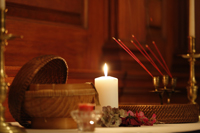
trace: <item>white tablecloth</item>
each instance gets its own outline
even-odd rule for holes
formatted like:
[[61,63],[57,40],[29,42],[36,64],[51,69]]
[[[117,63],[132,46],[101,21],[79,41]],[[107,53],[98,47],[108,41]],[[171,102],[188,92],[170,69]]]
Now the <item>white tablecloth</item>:
[[[154,124],[153,126],[149,126],[133,127],[105,127],[99,128],[99,127],[95,129],[94,133],[171,133],[188,132],[198,130],[199,130],[199,133],[200,133],[200,122],[196,123],[191,123],[173,124]],[[60,129],[56,130],[44,129],[26,129],[27,133],[78,133],[78,130],[76,129]],[[10,124],[17,125],[18,125],[18,123],[12,123]]]

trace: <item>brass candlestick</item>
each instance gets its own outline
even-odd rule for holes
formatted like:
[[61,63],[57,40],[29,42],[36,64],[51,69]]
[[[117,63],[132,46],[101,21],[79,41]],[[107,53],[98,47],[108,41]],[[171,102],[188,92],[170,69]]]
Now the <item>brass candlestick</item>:
[[0,32],[0,133],[25,133],[26,131],[22,128],[15,126],[10,125],[10,124],[5,122],[5,118],[4,113],[5,108],[2,103],[3,103],[6,98],[7,90],[7,83],[5,81],[6,73],[5,73],[4,56],[4,50],[6,43],[7,45],[7,40],[17,37],[11,34],[6,34],[5,21],[5,10],[1,10],[0,19],[1,19],[0,24],[1,31]]
[[187,89],[187,96],[190,102],[190,103],[195,104],[196,104],[195,99],[196,101],[197,95],[198,86],[196,86],[195,71],[195,64],[196,58],[199,58],[200,56],[200,54],[195,54],[196,50],[195,49],[195,38],[191,36],[189,36],[188,39],[189,43],[188,54],[184,55],[182,55],[183,58],[187,58],[190,64],[190,75],[188,83],[190,85],[186,87]]

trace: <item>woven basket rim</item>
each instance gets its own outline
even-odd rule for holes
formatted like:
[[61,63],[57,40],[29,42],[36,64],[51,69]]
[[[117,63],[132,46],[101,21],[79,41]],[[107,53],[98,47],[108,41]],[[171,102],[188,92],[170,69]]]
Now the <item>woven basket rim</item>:
[[146,106],[151,107],[156,106],[160,107],[158,106],[163,107],[167,106],[165,107],[173,106],[185,106],[183,107],[188,106],[196,106],[194,105],[198,106],[198,104],[186,103],[187,104],[182,103],[178,104],[173,103],[171,104],[162,104],[164,105],[158,104],[152,104],[144,105],[146,104],[142,105],[136,105],[138,104],[134,105],[129,105],[131,104],[127,105],[129,104],[125,105],[127,104],[122,104],[118,106],[138,106],[138,107],[142,106]]
[[[26,91],[25,96],[25,97],[29,97],[30,99],[30,97],[34,98],[41,97],[43,98],[48,97],[59,97],[74,96],[90,95],[95,95],[96,93],[96,91],[94,90],[89,89],[85,89],[83,90],[44,90],[30,91]],[[87,90],[87,94],[83,92],[86,92]]]
[[156,114],[156,119],[161,122],[168,123],[180,123],[191,122],[195,122],[199,121],[199,108],[198,104],[191,104],[187,103],[189,104],[175,104],[157,105],[119,105],[120,110],[121,109],[128,110],[126,111],[130,110],[134,112],[139,111],[137,112],[142,111],[145,115],[146,116],[150,118],[153,114]]
[[74,88],[72,89],[77,88],[75,89],[83,88],[83,86],[88,87],[86,86],[91,87],[93,86],[92,83],[93,82],[88,82],[84,83],[75,83],[61,84],[30,84],[29,88],[30,89],[26,91],[39,90],[62,90],[67,88],[65,87],[69,87],[68,89],[72,87]]

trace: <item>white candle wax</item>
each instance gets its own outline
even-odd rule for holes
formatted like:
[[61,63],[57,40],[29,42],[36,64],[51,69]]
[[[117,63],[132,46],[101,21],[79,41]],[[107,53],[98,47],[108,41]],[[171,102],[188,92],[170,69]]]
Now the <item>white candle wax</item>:
[[194,37],[195,37],[195,0],[189,0],[189,36]]
[[113,77],[107,76],[103,76],[101,77],[95,78],[95,86],[97,90],[99,95],[99,99],[100,101],[101,107],[106,106],[111,106],[113,109],[113,107],[118,108],[118,79]]
[[108,70],[108,68],[105,62],[104,69],[104,74],[106,75],[98,78],[95,78],[95,86],[97,90],[99,95],[99,99],[100,101],[101,107],[106,106],[111,106],[113,108],[118,108],[118,79],[110,76],[107,76]]
[[5,9],[5,0],[0,0],[0,9],[3,9],[1,10]]

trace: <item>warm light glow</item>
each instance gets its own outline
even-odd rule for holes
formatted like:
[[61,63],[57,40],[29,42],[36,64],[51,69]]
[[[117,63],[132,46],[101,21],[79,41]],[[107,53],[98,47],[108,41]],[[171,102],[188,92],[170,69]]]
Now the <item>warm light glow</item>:
[[90,121],[90,124],[93,125],[94,123],[94,121]]
[[108,71],[108,67],[106,63],[105,62],[104,69],[104,74],[107,78]]

